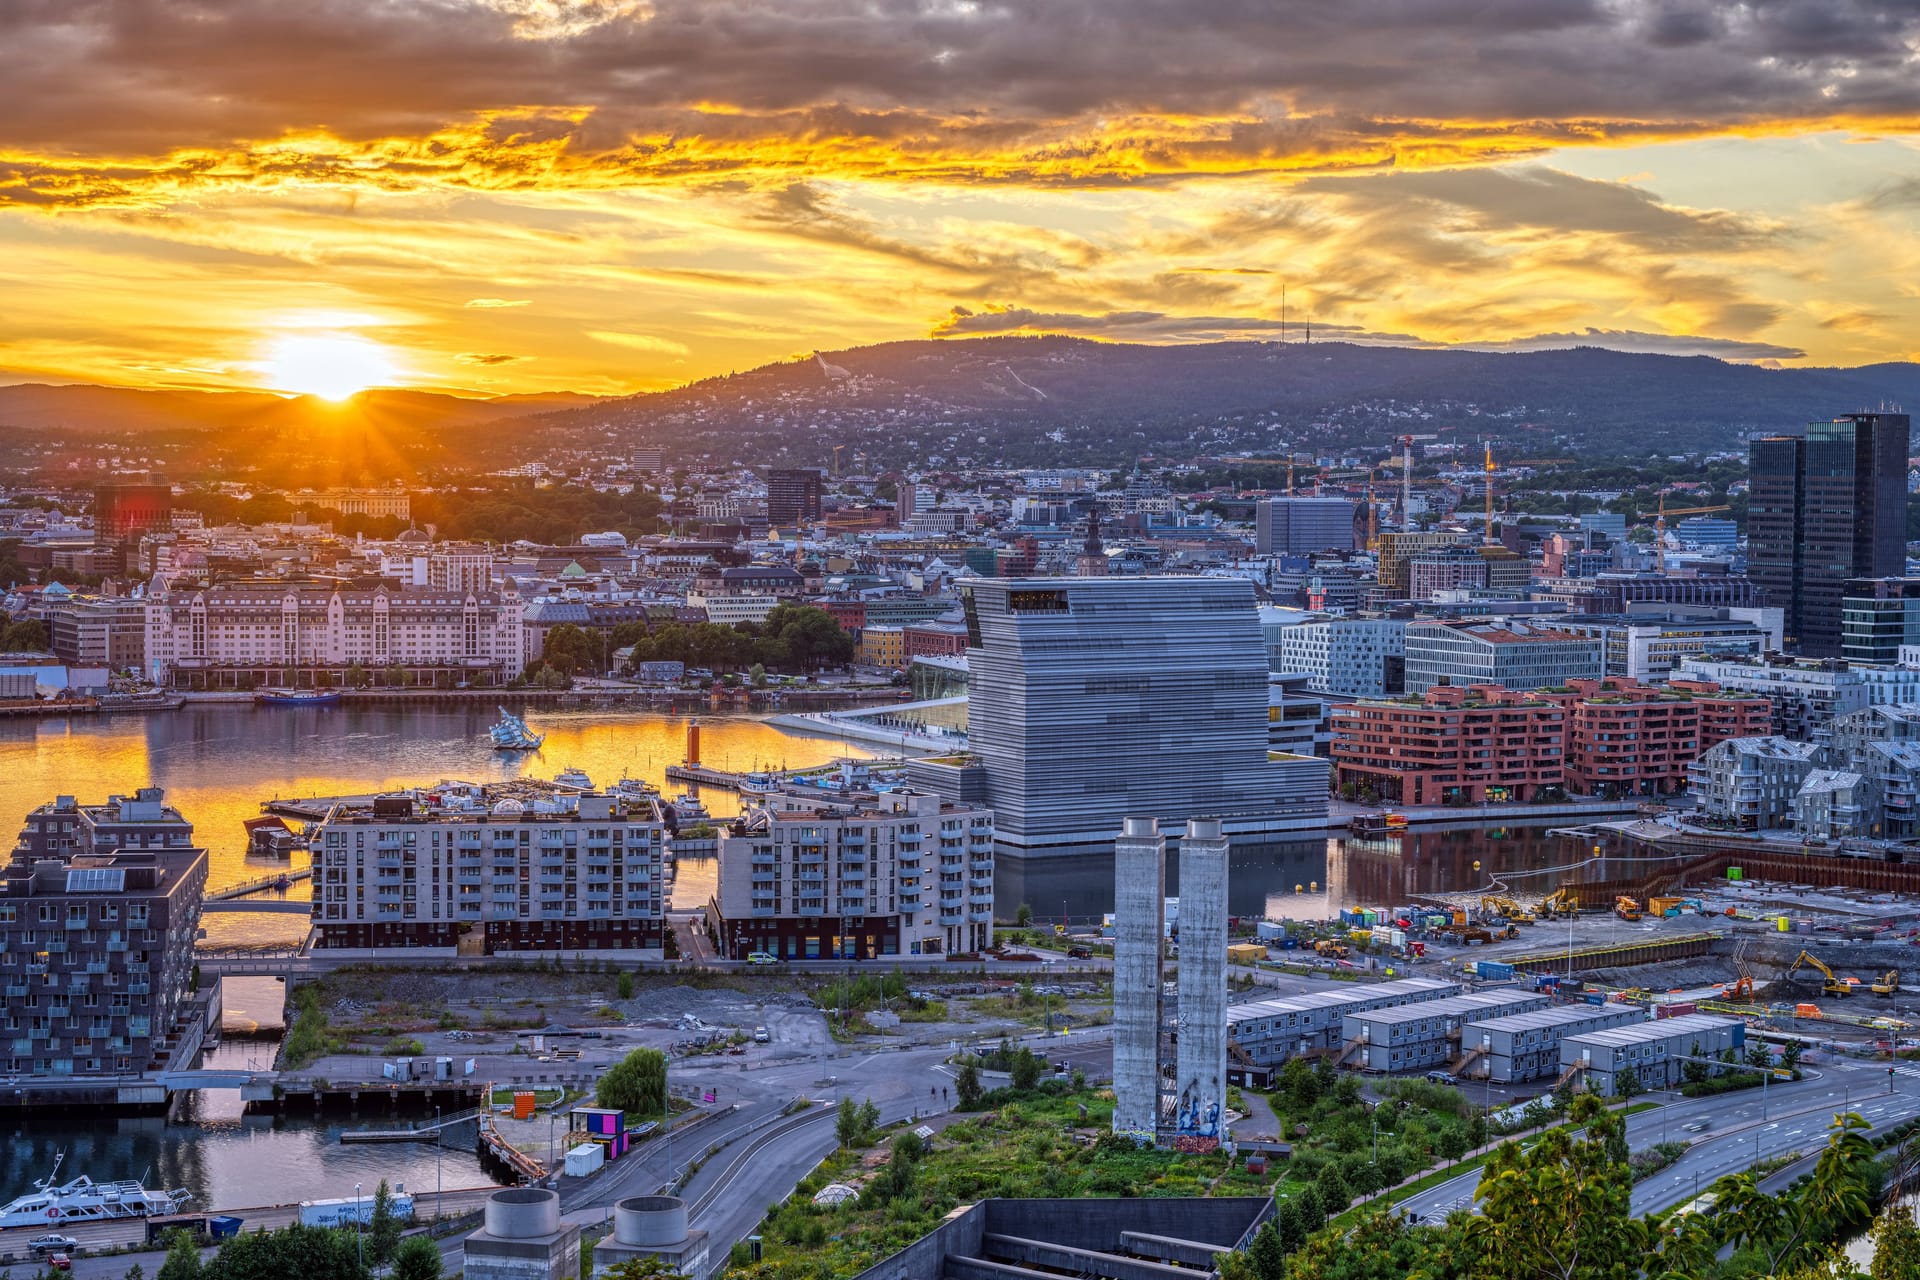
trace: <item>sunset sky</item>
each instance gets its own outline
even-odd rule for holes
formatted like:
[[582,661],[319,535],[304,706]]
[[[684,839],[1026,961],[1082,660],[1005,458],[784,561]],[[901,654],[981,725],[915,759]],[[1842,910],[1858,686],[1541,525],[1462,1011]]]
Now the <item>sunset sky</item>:
[[0,379],[304,390],[392,383],[490,392],[646,390],[806,352],[902,338],[1044,331],[1147,342],[1278,336],[1282,309],[1319,337],[1522,349],[1574,341],[1798,365],[1915,359],[1920,325],[1920,16],[1905,4],[1820,0],[1319,0],[7,0],[0,4]]

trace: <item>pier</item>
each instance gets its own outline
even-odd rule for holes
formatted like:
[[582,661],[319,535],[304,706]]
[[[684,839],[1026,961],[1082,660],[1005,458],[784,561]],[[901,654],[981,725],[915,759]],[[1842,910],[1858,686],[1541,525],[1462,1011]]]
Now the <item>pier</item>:
[[280,881],[297,882],[311,878],[312,870],[308,867],[278,872],[209,892],[204,896],[207,903],[232,901],[261,891],[283,887]]
[[392,1128],[372,1130],[342,1130],[339,1141],[343,1144],[431,1141],[438,1143],[444,1129],[478,1122],[482,1114],[481,1108],[476,1107],[441,1117],[432,1121],[423,1121]]

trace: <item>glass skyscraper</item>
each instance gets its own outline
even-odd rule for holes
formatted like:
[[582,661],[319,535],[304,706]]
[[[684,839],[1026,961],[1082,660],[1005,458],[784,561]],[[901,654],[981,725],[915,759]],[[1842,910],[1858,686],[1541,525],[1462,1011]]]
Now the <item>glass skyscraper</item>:
[[1849,579],[1901,577],[1905,564],[1909,415],[1899,412],[1862,412],[1811,423],[1803,433],[1764,437],[1751,443],[1748,530],[1748,577],[1768,591],[1768,603],[1783,609],[1786,647],[1809,657],[1836,657],[1841,655],[1842,601]]

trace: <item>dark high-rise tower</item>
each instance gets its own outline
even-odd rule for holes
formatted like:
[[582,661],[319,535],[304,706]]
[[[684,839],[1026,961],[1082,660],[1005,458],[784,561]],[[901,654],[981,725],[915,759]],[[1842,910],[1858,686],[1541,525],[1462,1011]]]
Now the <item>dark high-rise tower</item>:
[[823,482],[821,472],[814,468],[770,469],[767,478],[767,514],[770,525],[776,528],[787,528],[806,522],[818,521],[821,517]]
[[1841,602],[1848,579],[1900,577],[1904,572],[1907,500],[1906,476],[1911,421],[1905,413],[1864,412],[1809,424],[1804,434],[1767,437],[1754,441],[1750,451],[1748,574],[1784,612],[1787,646],[1813,658],[1841,655]]

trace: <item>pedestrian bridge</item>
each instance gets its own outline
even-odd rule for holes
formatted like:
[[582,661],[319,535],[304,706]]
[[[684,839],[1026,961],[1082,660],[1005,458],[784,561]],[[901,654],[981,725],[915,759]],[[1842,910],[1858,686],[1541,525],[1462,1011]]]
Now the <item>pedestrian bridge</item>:
[[229,900],[209,900],[202,904],[202,913],[232,912],[271,913],[310,916],[312,911],[312,904],[307,901],[278,899],[233,899]]
[[200,1089],[241,1089],[251,1086],[264,1086],[270,1090],[275,1078],[274,1074],[238,1068],[228,1069],[192,1069],[163,1072],[153,1079],[170,1092],[190,1091]]

